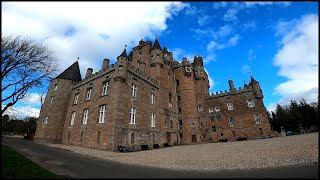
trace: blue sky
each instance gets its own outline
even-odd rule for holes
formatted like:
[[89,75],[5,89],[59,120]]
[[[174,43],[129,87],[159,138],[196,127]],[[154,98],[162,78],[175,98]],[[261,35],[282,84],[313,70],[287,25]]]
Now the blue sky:
[[[277,103],[286,104],[292,99],[299,99],[303,96],[309,103],[318,100],[318,2],[191,2],[186,3],[176,2],[123,2],[119,3],[115,2],[70,2],[66,3],[58,2],[53,3],[45,2],[4,2],[2,8],[2,35],[14,34],[25,35],[44,43],[54,50],[59,61],[60,71],[72,64],[80,56],[80,66],[83,77],[87,67],[92,67],[96,72],[100,69],[103,58],[108,57],[114,63],[126,43],[129,49],[137,45],[141,38],[154,41],[157,34],[161,45],[165,45],[173,53],[176,60],[180,61],[184,56],[191,60],[195,54],[204,57],[205,68],[210,77],[211,92],[228,89],[228,78],[233,79],[236,87],[243,86],[244,81],[248,82],[251,74],[259,81],[265,95],[264,102],[266,107],[271,111]],[[18,113],[22,115],[38,115],[40,106],[39,94],[45,87],[28,92],[30,96],[10,110],[9,114]]]

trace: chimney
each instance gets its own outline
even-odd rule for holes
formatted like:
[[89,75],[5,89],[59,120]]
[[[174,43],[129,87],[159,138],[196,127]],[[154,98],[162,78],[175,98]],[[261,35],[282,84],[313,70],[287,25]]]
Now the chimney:
[[232,80],[230,80],[232,79],[228,80],[230,91],[233,92],[235,91],[234,85]]
[[93,70],[92,68],[88,68],[86,74],[85,78],[89,78],[92,74]]
[[110,60],[106,58],[103,60],[102,69],[102,71],[104,71],[108,69],[109,67]]

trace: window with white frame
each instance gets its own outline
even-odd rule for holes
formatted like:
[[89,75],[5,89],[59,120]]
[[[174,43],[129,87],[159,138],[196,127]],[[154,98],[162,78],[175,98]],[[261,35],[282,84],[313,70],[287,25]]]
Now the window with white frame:
[[233,110],[233,104],[231,103],[227,103],[227,106],[228,110]]
[[54,91],[57,91],[58,87],[58,84],[55,84],[54,87]]
[[54,97],[52,95],[50,98],[50,104],[54,103],[53,102]]
[[70,125],[74,125],[75,118],[76,114],[76,112],[72,112],[71,115]]
[[198,105],[198,111],[203,111],[203,106],[202,105]]
[[90,100],[91,96],[92,88],[90,88],[87,90],[86,99],[86,100]]
[[257,124],[261,124],[261,118],[259,114],[255,113],[254,116],[256,123]]
[[136,118],[136,108],[132,107],[131,106],[130,113],[130,124],[135,124]]
[[234,127],[234,118],[232,117],[229,118],[229,123],[230,127]]
[[254,103],[253,99],[248,99],[247,101],[248,107],[254,107]]
[[46,124],[48,123],[48,117],[45,117],[43,123]]
[[110,81],[105,81],[107,82],[104,82],[102,91],[102,95],[107,95],[108,94],[109,82]]
[[152,92],[151,94],[151,104],[154,104],[155,102],[155,96]]
[[209,113],[213,113],[214,112],[213,107],[210,107],[209,109]]
[[134,84],[132,84],[132,97],[134,97],[135,99],[137,92],[137,86]]
[[151,127],[155,127],[155,113],[151,113]]
[[88,116],[88,110],[90,109],[85,109],[83,112],[83,120],[82,124],[87,124]]
[[100,106],[99,115],[99,123],[104,123],[105,121],[106,106],[107,105],[102,105]]
[[78,102],[78,100],[79,94],[76,94],[74,100],[74,104],[77,104]]
[[215,112],[219,112],[220,110],[220,108],[219,107],[215,107]]

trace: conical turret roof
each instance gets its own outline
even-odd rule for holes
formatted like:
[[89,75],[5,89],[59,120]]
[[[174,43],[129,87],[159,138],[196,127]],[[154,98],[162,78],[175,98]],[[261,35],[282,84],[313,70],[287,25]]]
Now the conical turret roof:
[[250,84],[258,83],[258,81],[256,81],[253,77],[252,75],[251,78]]
[[121,53],[119,57],[127,57],[126,48],[125,48],[122,53]]
[[82,80],[80,70],[78,61],[77,61],[74,63],[65,70],[59,75],[54,79],[66,79],[71,80],[77,82],[81,81]]
[[156,38],[156,39],[153,45],[153,49],[158,49],[162,50],[157,37]]

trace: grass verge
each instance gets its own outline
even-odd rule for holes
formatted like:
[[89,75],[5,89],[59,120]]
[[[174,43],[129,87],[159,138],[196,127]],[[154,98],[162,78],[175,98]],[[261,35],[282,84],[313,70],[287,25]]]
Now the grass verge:
[[28,159],[23,156],[11,148],[2,144],[1,147],[1,157],[2,167],[1,176],[7,178],[58,178],[59,176],[54,174],[51,172],[41,167],[35,163]]

